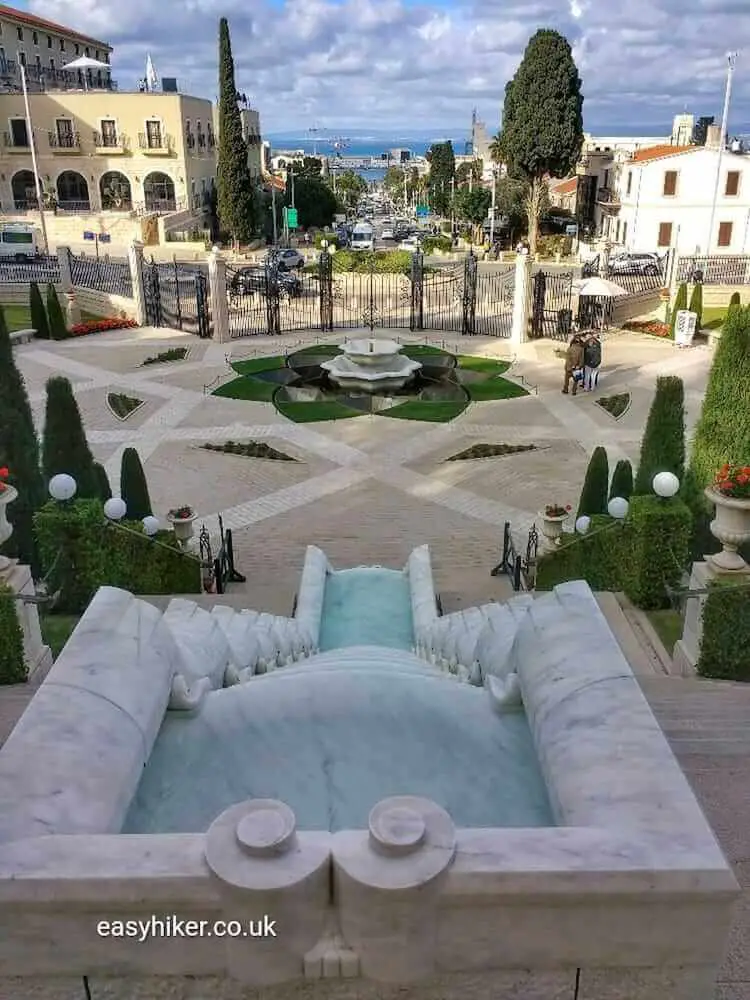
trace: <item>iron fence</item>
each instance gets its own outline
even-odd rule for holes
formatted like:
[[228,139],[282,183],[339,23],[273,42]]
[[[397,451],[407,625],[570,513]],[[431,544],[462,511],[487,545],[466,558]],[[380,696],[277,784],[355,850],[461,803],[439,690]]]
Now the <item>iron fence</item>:
[[672,261],[672,251],[665,252],[653,252],[612,257],[606,266],[599,254],[582,266],[582,278],[598,276],[613,282],[633,295],[659,289],[669,284]]
[[149,262],[144,261],[142,270],[147,324],[156,327],[167,327],[195,334],[203,338],[211,337],[211,320],[208,282],[204,271],[182,264],[175,259],[172,263],[157,263],[153,259]]
[[220,546],[216,556],[213,553],[209,534],[204,524],[199,535],[199,548],[203,570],[203,584],[205,592],[220,594],[225,594],[228,583],[245,583],[247,578],[236,569],[234,559],[233,538],[231,529],[225,529],[221,515],[218,516]]
[[561,271],[547,272],[541,269],[532,278],[531,338],[550,338],[566,342],[572,330],[572,312],[571,308],[573,275],[572,271]]
[[129,263],[97,258],[87,258],[70,254],[70,269],[73,286],[100,291],[129,298],[133,298],[132,278]]
[[516,550],[512,535],[511,522],[505,522],[504,526],[502,555],[501,560],[491,571],[492,576],[508,575],[515,591],[534,591],[536,581],[536,566],[538,550],[539,537],[536,525],[532,525],[527,537],[526,551],[525,556],[521,556]]
[[6,260],[0,260],[0,283],[22,283],[35,282],[39,284],[51,283],[55,284],[61,282],[58,257],[40,255],[25,261],[14,262]]
[[750,255],[733,256],[727,255],[716,255],[712,256],[694,256],[680,257],[677,263],[677,282],[684,282],[710,284],[743,285],[750,284]]

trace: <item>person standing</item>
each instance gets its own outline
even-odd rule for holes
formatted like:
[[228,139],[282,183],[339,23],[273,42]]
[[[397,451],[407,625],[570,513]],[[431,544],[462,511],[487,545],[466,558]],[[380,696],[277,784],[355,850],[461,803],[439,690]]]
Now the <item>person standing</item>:
[[594,332],[587,337],[584,347],[584,371],[583,390],[589,392],[594,390],[598,384],[599,371],[602,359],[602,348],[600,339],[598,333]]
[[580,335],[576,334],[572,338],[568,346],[565,357],[564,385],[562,390],[563,394],[568,394],[571,378],[573,382],[572,391],[572,395],[576,395],[579,381],[579,373],[583,367],[584,355],[584,345],[583,340]]

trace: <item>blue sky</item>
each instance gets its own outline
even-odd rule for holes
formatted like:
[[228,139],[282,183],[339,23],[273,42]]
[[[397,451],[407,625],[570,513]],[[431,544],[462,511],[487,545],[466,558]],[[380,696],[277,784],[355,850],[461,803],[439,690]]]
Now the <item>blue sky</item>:
[[121,89],[134,88],[150,51],[158,74],[177,77],[183,90],[213,99],[216,95],[217,25],[220,16],[229,18],[239,87],[260,110],[263,132],[299,131],[315,126],[344,134],[367,128],[387,131],[464,130],[475,106],[493,133],[498,128],[505,84],[517,68],[529,37],[540,27],[555,27],[570,40],[584,85],[585,128],[600,134],[658,135],[670,131],[672,116],[683,111],[721,116],[727,51],[731,47],[748,53],[736,71],[730,131],[750,131],[750,0],[526,0],[159,0],[75,0],[35,0],[22,5],[46,17],[108,41],[114,46],[113,71]]

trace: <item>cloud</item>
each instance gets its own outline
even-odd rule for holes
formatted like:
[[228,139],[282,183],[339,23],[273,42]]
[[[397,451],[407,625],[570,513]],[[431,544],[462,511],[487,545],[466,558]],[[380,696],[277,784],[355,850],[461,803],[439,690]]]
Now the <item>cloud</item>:
[[[229,18],[238,87],[260,111],[265,133],[321,127],[349,133],[354,129],[381,129],[404,133],[419,127],[444,131],[467,128],[473,106],[493,132],[498,128],[505,84],[519,64],[529,37],[541,26],[559,29],[570,40],[584,84],[586,129],[603,133],[665,134],[674,114],[684,111],[721,116],[727,49],[750,51],[750,23],[746,0],[633,0],[615,5],[601,0],[423,0],[162,0],[78,0],[32,0],[33,12],[108,41],[114,46],[113,73],[121,89],[135,89],[150,52],[158,73],[177,77],[182,90],[213,99],[217,92],[217,41],[219,16]],[[750,131],[750,59],[738,65],[733,92],[732,131]]]

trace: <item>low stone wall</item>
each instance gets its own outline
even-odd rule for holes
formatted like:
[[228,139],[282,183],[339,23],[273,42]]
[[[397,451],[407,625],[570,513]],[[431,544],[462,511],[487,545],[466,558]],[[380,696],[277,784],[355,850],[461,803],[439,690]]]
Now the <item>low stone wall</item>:
[[[76,303],[82,311],[101,317],[137,319],[135,300],[128,298],[92,289],[75,288]],[[0,284],[0,304],[29,305],[29,282]],[[65,308],[64,293],[61,284],[55,284],[61,304]]]
[[652,313],[658,309],[660,304],[659,290],[650,289],[645,291],[615,299],[611,323],[617,327],[632,319]]
[[736,285],[703,285],[703,307],[727,307],[732,296],[736,291],[740,296],[740,300],[743,305],[750,305],[750,284]]

